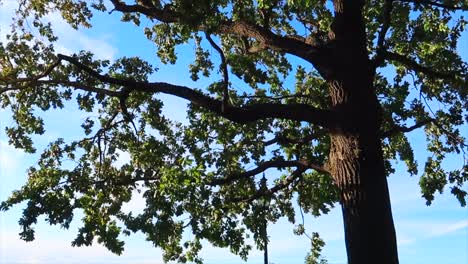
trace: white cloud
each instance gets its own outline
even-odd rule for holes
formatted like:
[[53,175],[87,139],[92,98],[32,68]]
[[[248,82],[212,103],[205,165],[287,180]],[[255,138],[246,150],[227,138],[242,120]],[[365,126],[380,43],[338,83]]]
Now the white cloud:
[[15,7],[18,4],[13,1],[5,0],[7,1],[1,1],[0,4],[0,42],[4,42],[6,38],[6,35],[8,31],[12,16],[13,16]]
[[415,240],[403,234],[397,234],[397,242],[398,246],[409,245],[415,242]]
[[453,234],[458,231],[468,234],[468,230],[463,230],[468,228],[468,219],[454,222],[443,222],[420,220],[407,221],[403,221],[397,224],[397,230],[398,246],[404,246],[414,244],[420,241],[441,237]]
[[[0,201],[7,198],[11,191],[18,188],[22,184],[18,184],[24,181],[25,177],[24,168],[22,162],[25,158],[25,154],[23,151],[16,149],[8,144],[7,141],[2,138],[0,141]],[[4,133],[0,133],[3,138]],[[0,214],[0,222],[2,218]]]
[[140,247],[128,247],[121,256],[114,255],[101,245],[94,243],[92,247],[71,247],[70,242],[63,239],[38,237],[34,242],[25,242],[19,239],[18,235],[11,232],[2,232],[0,242],[0,263],[92,263],[145,263],[162,264],[162,259],[158,256],[162,255],[156,250],[148,250],[145,252],[140,251]]
[[[53,13],[46,16],[43,20],[52,22],[54,32],[59,38],[58,42],[55,45],[56,51],[59,53],[71,54],[83,50],[91,51],[98,59],[113,59],[116,55],[118,51],[117,49],[109,43],[110,35],[108,34],[101,35],[98,37],[93,37],[87,34],[84,29],[75,30],[64,21],[58,13]],[[0,9],[0,41],[5,41],[5,36],[9,30],[11,19],[14,15],[14,11],[18,6],[18,1],[8,0],[2,2]],[[35,35],[40,36],[37,32]]]
[[447,235],[455,232],[461,230],[468,228],[468,219],[464,220],[463,220],[453,223],[448,223],[436,225],[432,228],[431,229],[428,234],[429,234],[428,237],[437,237]]
[[88,50],[95,54],[98,58],[104,59],[108,59],[110,60],[114,58],[117,53],[117,49],[115,48],[107,42],[105,38],[95,39],[97,38],[91,38],[83,34],[79,34],[78,36],[78,40],[80,44],[83,48],[84,50]]
[[23,158],[24,154],[24,152],[20,150],[16,149],[12,146],[9,145],[7,141],[3,140],[0,140],[0,174],[8,177],[16,171],[19,165],[19,161]]
[[111,38],[109,34],[105,34],[99,37],[92,37],[84,33],[85,29],[80,28],[78,31],[74,29],[66,23],[58,13],[53,13],[48,15],[45,19],[51,22],[54,31],[59,39],[56,48],[57,52],[69,54],[82,50],[91,51],[98,59],[108,59],[110,60],[114,58],[118,51],[116,48],[111,45],[107,40]]

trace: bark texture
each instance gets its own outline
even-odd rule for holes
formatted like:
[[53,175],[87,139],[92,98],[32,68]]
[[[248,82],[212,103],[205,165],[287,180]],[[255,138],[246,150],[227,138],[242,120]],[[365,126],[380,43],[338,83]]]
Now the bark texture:
[[385,172],[379,131],[381,123],[381,109],[373,88],[374,70],[369,59],[366,44],[366,34],[362,14],[363,1],[334,0],[335,19],[330,37],[334,43],[334,69],[332,77],[328,80],[331,103],[338,117],[338,129],[331,133],[330,168],[332,176],[340,191],[340,199],[344,221],[346,245],[349,264],[394,264],[398,263],[397,245]]
[[363,103],[348,103],[354,105],[354,109],[361,108],[360,114],[349,112],[342,112],[343,116],[348,118],[355,124],[355,128],[343,127],[343,131],[331,135],[330,166],[333,178],[340,191],[340,195],[345,231],[345,238],[349,264],[368,264],[375,263],[394,264],[398,263],[398,258],[395,233],[386,178],[384,171],[384,165],[378,130],[379,124],[376,119],[372,120],[378,110]]

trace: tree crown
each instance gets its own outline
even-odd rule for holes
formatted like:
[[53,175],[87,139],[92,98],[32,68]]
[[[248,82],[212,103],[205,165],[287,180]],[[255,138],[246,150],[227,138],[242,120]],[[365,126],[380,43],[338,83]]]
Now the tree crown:
[[[11,109],[15,123],[6,129],[11,144],[28,152],[36,151],[31,135],[45,133],[42,113],[52,108],[63,108],[75,100],[80,110],[90,114],[82,124],[84,137],[67,141],[58,137],[44,150],[36,166],[28,170],[28,183],[0,205],[3,211],[23,201],[29,201],[19,224],[24,228],[21,237],[26,240],[34,239],[34,225],[40,215],[46,215],[48,222],[68,228],[77,208],[83,211],[83,224],[73,245],[90,245],[94,238],[119,255],[125,245],[118,235],[142,231],[153,244],[164,249],[166,260],[202,261],[196,256],[204,239],[219,247],[230,247],[232,252],[246,258],[251,246],[246,242],[251,234],[258,248],[264,247],[263,218],[273,223],[283,216],[295,223],[295,203],[305,212],[317,215],[328,212],[338,198],[327,164],[330,147],[329,133],[338,133],[340,121],[332,105],[327,85],[345,69],[353,66],[353,61],[341,60],[336,47],[343,47],[353,35],[344,25],[348,19],[362,19],[366,38],[361,40],[368,54],[365,64],[370,67],[361,71],[371,73],[376,94],[381,106],[381,134],[388,175],[394,172],[391,160],[404,160],[410,174],[419,175],[422,194],[429,204],[437,193],[448,187],[462,205],[466,205],[464,185],[468,178],[466,162],[457,170],[447,171],[442,167],[444,159],[454,153],[464,157],[468,145],[460,132],[468,121],[467,65],[458,52],[458,41],[467,24],[461,12],[468,9],[468,1],[391,0],[381,1],[353,1],[353,7],[325,1],[275,0],[253,1],[244,0],[102,1],[58,1],[22,0],[11,32],[0,46],[0,106]],[[144,29],[144,34],[157,47],[158,67],[178,62],[177,48],[188,44],[193,50],[193,60],[188,69],[191,78],[209,80],[211,85],[195,88],[163,82],[155,73],[155,63],[136,57],[123,57],[113,61],[97,59],[88,51],[71,54],[57,54],[55,44],[58,40],[46,16],[57,13],[75,29],[93,26],[92,16],[98,12],[120,14],[122,22],[131,22]],[[164,116],[161,92],[188,100],[187,122],[177,122]],[[422,126],[427,137],[427,149],[431,154],[420,174],[407,133]],[[144,211],[136,215],[122,211],[122,205],[130,200],[134,191],[142,191],[147,204]],[[271,168],[280,169],[282,176],[261,178],[262,173]],[[340,8],[360,9],[355,17],[342,17]],[[122,153],[129,153],[130,159],[121,166],[115,162]],[[186,227],[195,235],[192,241],[182,241]],[[268,201],[268,210],[258,200]],[[300,224],[296,231],[303,234]]]

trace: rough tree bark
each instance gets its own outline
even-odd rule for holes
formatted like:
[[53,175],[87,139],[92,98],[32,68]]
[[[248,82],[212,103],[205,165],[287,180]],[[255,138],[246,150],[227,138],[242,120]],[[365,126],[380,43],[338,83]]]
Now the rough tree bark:
[[333,25],[333,32],[330,37],[334,43],[334,71],[328,82],[332,105],[339,117],[338,129],[331,133],[330,170],[333,178],[340,191],[340,199],[344,221],[346,246],[349,264],[369,264],[373,263],[394,264],[398,263],[396,239],[386,178],[380,137],[381,113],[373,84],[373,80],[375,72],[370,61],[366,45],[366,34],[362,14],[363,1],[335,0],[334,5],[336,18]]

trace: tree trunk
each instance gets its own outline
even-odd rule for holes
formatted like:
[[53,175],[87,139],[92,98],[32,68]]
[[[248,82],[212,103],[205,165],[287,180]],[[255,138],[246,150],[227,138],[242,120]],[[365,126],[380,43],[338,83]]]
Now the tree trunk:
[[396,239],[387,184],[380,136],[381,116],[381,108],[376,96],[373,84],[375,69],[370,61],[367,46],[367,39],[362,11],[365,1],[361,0],[334,0],[335,17],[330,35],[333,73],[327,78],[332,106],[338,117],[338,126],[336,130],[331,132],[331,146],[329,159],[331,174],[340,191],[340,199],[344,222],[346,246],[348,257],[348,264],[398,264],[398,259]]
[[398,263],[396,240],[387,184],[383,168],[383,162],[379,147],[362,135],[346,135],[332,135],[332,146],[331,161],[333,177],[340,190],[340,198],[344,222],[346,246],[349,264],[365,264],[370,263],[394,264]]
[[[342,208],[344,222],[346,246],[348,255],[348,264],[398,264],[398,258],[396,240],[388,189],[384,167],[384,163],[379,132],[380,124],[380,109],[372,88],[372,78],[368,78],[368,82],[360,82],[358,72],[354,72],[353,78],[330,82],[330,92],[333,103],[341,120],[339,129],[331,134],[330,167],[333,178],[340,191],[340,200]],[[366,70],[361,70],[360,76],[372,76],[372,74],[366,74]]]

